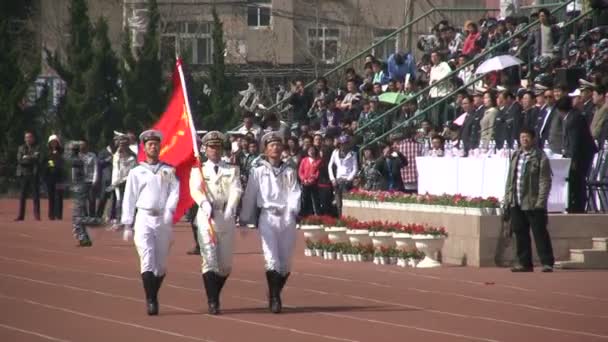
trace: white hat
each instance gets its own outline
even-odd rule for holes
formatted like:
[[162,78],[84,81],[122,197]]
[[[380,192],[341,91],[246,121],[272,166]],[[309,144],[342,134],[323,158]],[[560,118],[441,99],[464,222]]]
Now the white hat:
[[57,135],[53,134],[48,138],[48,143],[50,143],[52,141],[57,141],[61,146],[61,142],[60,139]]
[[576,97],[581,96],[581,92],[580,88],[578,88],[573,91],[574,92],[567,94],[571,97]]

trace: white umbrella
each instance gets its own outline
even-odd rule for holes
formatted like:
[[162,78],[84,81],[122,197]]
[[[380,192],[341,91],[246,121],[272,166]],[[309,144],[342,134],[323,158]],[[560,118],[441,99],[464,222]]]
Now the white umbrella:
[[511,66],[523,64],[523,61],[514,56],[508,55],[500,55],[502,56],[497,56],[487,60],[480,65],[477,69],[475,73],[478,74],[484,74],[489,72],[502,70]]

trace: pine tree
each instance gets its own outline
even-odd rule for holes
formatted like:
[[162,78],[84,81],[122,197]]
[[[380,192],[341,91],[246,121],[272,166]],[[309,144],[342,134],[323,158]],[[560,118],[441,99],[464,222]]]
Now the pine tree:
[[63,132],[65,137],[69,139],[78,139],[85,136],[88,119],[93,109],[87,95],[91,94],[86,90],[89,86],[85,79],[85,75],[90,68],[90,64],[93,57],[92,44],[92,33],[93,29],[89,18],[86,0],[71,0],[69,8],[70,17],[69,24],[69,32],[70,38],[66,50],[66,64],[63,64],[59,52],[53,54],[49,53],[49,63],[66,83],[66,92],[59,106],[55,128]]
[[215,7],[212,8],[213,22],[212,30],[213,52],[212,58],[213,62],[209,71],[209,85],[211,89],[210,100],[211,113],[203,113],[203,127],[208,130],[215,129],[221,130],[232,126],[235,120],[232,99],[232,89],[230,80],[227,75],[228,74],[224,59],[225,43],[223,37],[223,24],[219,18]]
[[165,87],[167,83],[163,76],[162,65],[159,59],[159,29],[160,16],[156,0],[148,0],[148,23],[142,47],[133,52],[131,48],[131,39],[128,27],[126,30],[122,48],[123,64],[121,68],[122,93],[124,109],[123,123],[125,128],[136,130],[147,128],[159,118],[163,111],[166,99]]
[[33,39],[33,34],[27,30],[22,34],[16,34],[11,28],[14,19],[23,19],[30,15],[30,1],[17,2],[4,1],[0,3],[0,80],[0,133],[0,184],[0,192],[5,192],[7,188],[6,178],[15,177],[16,157],[17,146],[23,143],[23,134],[25,129],[38,131],[37,123],[41,112],[36,106],[27,108],[23,104],[28,90],[39,73],[39,51],[24,51],[22,43]]
[[99,148],[106,144],[112,137],[112,132],[120,127],[120,117],[119,104],[120,92],[118,86],[118,61],[114,52],[111,47],[110,41],[108,37],[108,25],[105,18],[99,18],[96,24],[93,32],[94,36],[92,49],[93,54],[89,69],[85,74],[84,78],[87,85],[86,92],[86,96],[90,103],[91,109],[90,115],[85,118],[84,129],[86,137]]

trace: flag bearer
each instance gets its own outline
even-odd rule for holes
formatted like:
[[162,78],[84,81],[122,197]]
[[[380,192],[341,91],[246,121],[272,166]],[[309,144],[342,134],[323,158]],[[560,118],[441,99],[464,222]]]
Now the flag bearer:
[[207,296],[208,306],[208,312],[213,315],[219,314],[220,306],[220,293],[232,269],[232,265],[235,225],[235,214],[242,191],[239,169],[221,160],[225,136],[216,130],[205,135],[202,140],[207,161],[203,163],[202,168],[196,167],[191,170],[190,179],[190,195],[199,206],[196,221],[198,228],[198,237],[202,259],[202,277]]

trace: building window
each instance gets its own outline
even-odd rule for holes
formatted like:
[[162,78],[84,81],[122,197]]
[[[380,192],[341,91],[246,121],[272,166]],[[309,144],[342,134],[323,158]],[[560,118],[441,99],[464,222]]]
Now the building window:
[[318,60],[328,64],[335,64],[338,58],[339,38],[339,30],[325,27],[308,30],[308,44],[311,54]]
[[[372,50],[372,54],[377,58],[383,60],[387,60],[390,55],[398,51],[399,34],[397,34],[376,47]],[[395,31],[395,29],[374,29],[373,36],[373,43],[375,44],[385,38],[389,35]]]
[[183,21],[177,22],[166,22],[161,35],[161,58],[174,58],[178,53],[183,59],[191,64],[211,64],[213,49],[211,33],[211,24],[206,22]]
[[270,26],[272,5],[270,0],[248,0],[248,7],[247,5],[248,13],[248,27],[266,27]]

